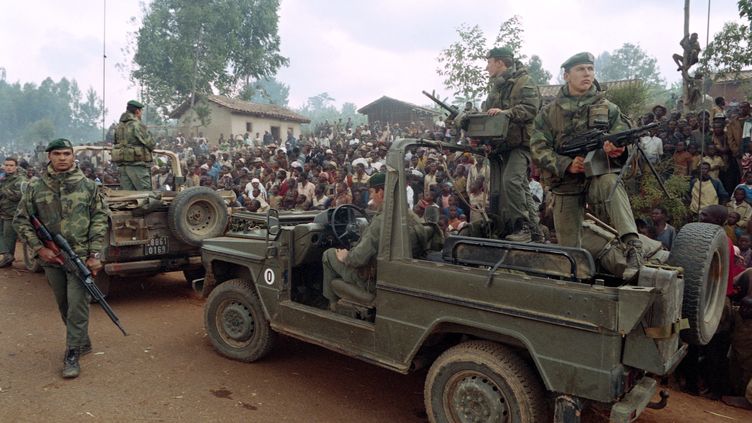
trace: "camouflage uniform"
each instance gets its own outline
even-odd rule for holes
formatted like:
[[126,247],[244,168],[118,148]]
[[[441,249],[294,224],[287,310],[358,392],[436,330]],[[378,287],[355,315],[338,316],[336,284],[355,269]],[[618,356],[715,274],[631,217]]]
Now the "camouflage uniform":
[[531,215],[528,209],[528,198],[532,199],[527,178],[527,170],[530,164],[530,134],[533,120],[540,107],[541,102],[538,88],[521,63],[517,61],[515,69],[509,69],[499,76],[492,78],[488,96],[485,102],[485,112],[494,107],[500,109],[509,115],[510,121],[506,140],[503,146],[496,146],[502,157],[500,181],[500,209],[507,233],[514,232],[515,226],[522,222],[530,229],[537,232],[537,213]]
[[[628,124],[617,106],[604,98],[595,85],[582,97],[570,96],[568,86],[564,85],[560,91],[556,99],[544,107],[535,119],[530,144],[533,159],[540,170],[543,182],[550,187],[554,197],[554,223],[559,243],[566,246],[580,247],[584,208],[586,202],[593,208],[597,215],[602,216],[605,212],[623,240],[626,235],[633,235],[636,239],[637,230],[628,197],[623,185],[619,184],[610,203],[606,200],[616,182],[617,177],[616,173],[612,173],[586,178],[584,173],[572,174],[566,171],[574,159],[567,156],[557,154],[556,149],[568,138],[595,128],[605,130],[612,133],[629,129]],[[607,158],[604,151],[598,152],[602,160],[608,160],[612,172],[617,172],[622,167],[625,154],[615,159]],[[599,127],[595,122],[607,122],[607,127]]]
[[[336,248],[331,248],[325,251],[322,259],[324,272],[323,277],[323,294],[333,305],[340,299],[333,291],[331,287],[331,281],[336,278],[340,278],[350,284],[357,285],[360,289],[370,292],[375,292],[374,259],[378,253],[380,234],[383,221],[383,214],[379,213],[372,219],[357,245],[350,250],[344,263],[339,261],[336,256]],[[409,235],[414,257],[421,257],[426,250],[427,239],[428,235],[414,213],[410,212]]]
[[[41,177],[30,182],[21,199],[13,224],[18,234],[36,255],[43,246],[29,220],[31,214],[36,214],[53,234],[60,233],[68,242],[73,250],[83,259],[102,250],[107,227],[108,213],[97,184],[85,177],[82,171],[76,166],[66,172],[56,173],[50,164]],[[60,266],[42,261],[43,268],[55,296],[60,313],[67,330],[66,340],[68,348],[83,348],[90,345],[88,333],[89,299],[88,293],[79,280]]]
[[17,235],[12,223],[18,204],[22,197],[23,187],[27,181],[22,169],[20,169],[12,174],[6,174],[4,178],[0,180],[0,254],[3,255],[3,263],[9,261],[8,265],[12,263],[15,251]]
[[115,131],[112,153],[112,161],[117,164],[119,169],[121,189],[145,191],[152,190],[150,174],[150,168],[153,161],[152,152],[155,146],[155,141],[145,125],[133,113],[126,111],[121,116]]

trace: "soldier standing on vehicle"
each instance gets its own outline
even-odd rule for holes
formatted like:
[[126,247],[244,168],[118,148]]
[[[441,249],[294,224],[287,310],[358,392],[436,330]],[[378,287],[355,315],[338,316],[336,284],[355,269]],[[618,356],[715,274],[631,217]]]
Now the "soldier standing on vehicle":
[[152,152],[155,146],[155,141],[145,125],[141,121],[144,105],[135,100],[127,102],[127,109],[121,116],[115,131],[114,142],[112,150],[112,161],[119,167],[121,189],[126,190],[148,191],[152,190],[150,174],[150,168],[153,161]]
[[536,220],[537,214],[531,216],[527,208],[528,200],[531,196],[527,176],[527,170],[530,165],[530,134],[532,123],[541,105],[538,87],[520,62],[514,59],[512,51],[507,47],[491,49],[488,54],[486,70],[491,78],[488,97],[485,102],[484,110],[488,115],[507,114],[509,118],[509,128],[503,145],[495,146],[501,155],[500,207],[508,235],[507,240],[522,242],[543,242]]
[[17,235],[12,223],[18,204],[22,196],[23,186],[27,180],[24,171],[18,172],[18,161],[16,158],[8,157],[4,161],[3,166],[5,175],[0,181],[0,255],[2,255],[2,259],[0,259],[0,268],[11,266],[14,260]]
[[581,247],[584,206],[587,202],[598,215],[607,214],[625,246],[627,265],[624,274],[624,279],[629,279],[637,273],[642,263],[642,246],[626,191],[620,182],[616,187],[611,201],[606,201],[617,180],[617,174],[627,156],[625,147],[616,147],[609,141],[604,141],[603,154],[595,155],[605,162],[612,173],[586,178],[585,173],[584,156],[573,157],[557,154],[557,150],[565,141],[589,130],[598,129],[611,133],[627,130],[629,125],[617,106],[605,99],[596,82],[594,72],[594,56],[584,51],[573,56],[563,63],[565,85],[560,90],[555,100],[544,107],[536,117],[530,143],[533,160],[539,168],[545,184],[550,187],[554,197],[553,218],[559,243],[566,246]]
[[49,162],[41,177],[30,182],[21,199],[13,223],[17,233],[42,262],[43,269],[54,294],[62,318],[67,328],[66,349],[62,374],[63,378],[75,378],[80,374],[79,357],[93,351],[88,333],[89,307],[89,294],[77,277],[58,264],[60,259],[40,241],[30,221],[30,216],[35,213],[39,219],[52,233],[61,234],[80,257],[87,257],[85,264],[95,275],[102,267],[99,256],[107,228],[108,213],[97,184],[86,177],[76,164],[71,142],[66,139],[57,139],[49,143],[47,150]]

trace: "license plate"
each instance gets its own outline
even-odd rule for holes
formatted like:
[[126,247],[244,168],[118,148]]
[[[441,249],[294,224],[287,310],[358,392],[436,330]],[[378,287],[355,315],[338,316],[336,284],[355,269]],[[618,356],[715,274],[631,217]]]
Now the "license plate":
[[167,254],[169,247],[168,237],[160,237],[151,239],[148,243],[143,246],[144,255],[149,256],[162,255]]

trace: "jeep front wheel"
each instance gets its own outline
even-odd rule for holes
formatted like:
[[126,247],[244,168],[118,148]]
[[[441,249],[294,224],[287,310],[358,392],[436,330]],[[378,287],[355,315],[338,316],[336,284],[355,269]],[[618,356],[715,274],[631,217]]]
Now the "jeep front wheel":
[[424,392],[426,409],[430,422],[435,423],[499,422],[516,423],[531,423],[548,421],[547,408],[544,399],[544,390],[538,378],[526,363],[510,349],[499,344],[486,341],[469,341],[451,348],[442,354],[431,366],[426,379]]
[[264,314],[260,300],[254,288],[250,282],[239,279],[234,279],[221,284],[212,291],[207,300],[204,317],[206,329],[212,344],[217,351],[228,358],[240,361],[251,362],[260,359],[271,351],[277,334],[271,330],[269,323]]
[[200,187],[192,187],[178,193],[170,205],[168,211],[168,227],[177,239],[191,246],[200,246],[203,239],[216,237],[223,234],[229,219],[227,208],[224,201],[220,195],[209,187],[202,186]]

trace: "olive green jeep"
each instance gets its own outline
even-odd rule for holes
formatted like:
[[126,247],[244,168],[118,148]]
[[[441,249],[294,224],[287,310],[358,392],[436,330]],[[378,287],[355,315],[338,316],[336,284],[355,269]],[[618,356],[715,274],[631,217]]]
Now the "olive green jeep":
[[[155,158],[169,167],[174,183],[169,190],[134,191],[120,190],[117,184],[111,185],[102,180],[102,192],[109,211],[109,223],[101,258],[104,268],[97,274],[96,283],[106,295],[113,280],[152,276],[163,272],[182,271],[189,283],[204,276],[200,248],[203,239],[223,234],[227,224],[229,211],[227,202],[234,200],[235,196],[233,192],[215,191],[207,187],[185,187],[185,181],[178,156],[174,152],[163,150],[154,150]],[[90,161],[94,164],[102,164],[109,160],[110,148],[95,146],[75,146],[74,151],[79,162]],[[24,248],[24,262],[30,271],[41,271],[38,260],[28,248]]]
[[[724,299],[729,253],[723,228],[695,222],[681,229],[671,255],[646,241],[646,263],[630,282],[618,277],[619,260],[606,260],[620,245],[606,225],[592,218],[584,229],[587,248],[566,248],[552,244],[518,243],[500,240],[488,229],[493,221],[444,238],[434,231],[435,224],[426,223],[426,231],[435,235],[423,256],[413,257],[407,227],[409,208],[406,193],[405,153],[416,145],[442,152],[455,149],[482,155],[479,149],[426,140],[406,139],[395,142],[388,152],[383,222],[372,287],[363,291],[336,279],[332,285],[340,298],[333,312],[322,299],[322,255],[327,248],[345,246],[354,239],[370,216],[351,206],[300,214],[233,214],[226,235],[205,240],[201,249],[206,278],[195,281],[194,287],[206,297],[205,328],[216,351],[231,359],[253,363],[271,352],[277,333],[294,337],[404,374],[428,367],[425,385],[425,405],[430,422],[577,422],[584,405],[608,408],[612,422],[632,422],[647,407],[665,407],[667,394],[652,403],[658,387],[654,377],[671,373],[687,352],[687,343],[707,344],[717,328]],[[498,155],[488,156],[493,176],[499,167]],[[499,186],[494,176],[490,186]]]

